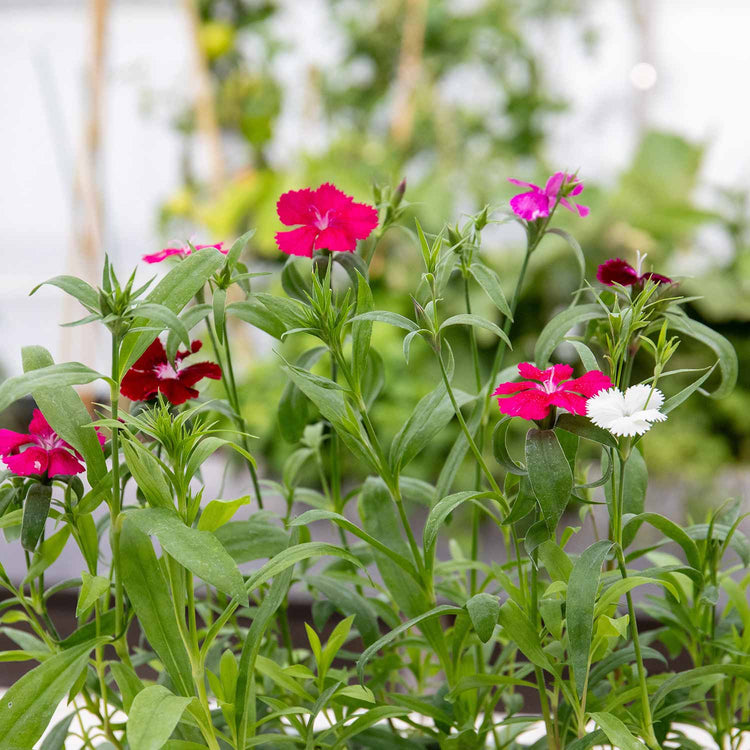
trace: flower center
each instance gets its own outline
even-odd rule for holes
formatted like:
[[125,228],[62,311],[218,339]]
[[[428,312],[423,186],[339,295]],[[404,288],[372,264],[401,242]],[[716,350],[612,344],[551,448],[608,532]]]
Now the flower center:
[[[55,433],[49,436],[38,436],[34,439],[37,445],[46,451],[50,451],[58,447],[62,446],[63,442]],[[35,462],[35,468],[40,468],[37,466],[38,462]]]
[[328,228],[333,218],[332,214],[335,213],[331,210],[329,210],[322,216],[319,211],[315,206],[312,209],[316,217],[313,223],[319,230],[323,230]]
[[167,379],[177,379],[178,374],[174,367],[168,362],[158,364],[154,367],[154,371],[158,379],[164,380]]
[[553,381],[553,374],[551,374],[548,379],[541,384],[538,389],[548,394],[552,394],[559,390],[559,384],[555,384]]

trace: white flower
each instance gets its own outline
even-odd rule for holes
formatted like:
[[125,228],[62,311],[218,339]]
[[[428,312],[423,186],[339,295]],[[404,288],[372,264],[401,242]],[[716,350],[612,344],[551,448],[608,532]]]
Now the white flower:
[[640,384],[629,387],[624,393],[616,388],[610,388],[588,399],[586,403],[586,413],[594,424],[609,431],[616,436],[627,436],[642,435],[650,429],[651,423],[665,421],[667,416],[659,411],[664,402],[664,395],[657,389],[652,389],[648,384]]

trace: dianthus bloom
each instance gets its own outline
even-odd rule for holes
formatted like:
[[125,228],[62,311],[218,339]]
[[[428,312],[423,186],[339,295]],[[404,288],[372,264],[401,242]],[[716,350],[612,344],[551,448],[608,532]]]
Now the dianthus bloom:
[[518,416],[528,420],[541,420],[549,416],[551,406],[561,407],[574,414],[586,415],[586,400],[603,390],[612,387],[611,379],[598,370],[590,371],[578,378],[570,379],[574,369],[568,365],[556,365],[543,371],[528,363],[520,363],[518,367],[519,375],[527,380],[520,382],[507,382],[502,384],[495,390],[493,395],[498,396],[498,402],[501,413],[513,416]]
[[652,272],[641,272],[643,262],[647,256],[638,252],[637,269],[625,261],[619,258],[611,259],[602,264],[598,268],[596,276],[600,283],[611,287],[615,283],[625,286],[630,286],[644,283],[647,279],[659,284],[671,284],[673,280],[663,275]]
[[593,423],[617,436],[627,436],[642,435],[652,427],[651,423],[665,421],[667,416],[659,411],[664,402],[664,395],[657,389],[652,389],[648,384],[638,384],[628,388],[624,393],[616,388],[611,388],[589,399],[586,405],[586,414]]
[[562,190],[562,195],[559,199],[559,204],[571,211],[576,212],[582,217],[588,216],[589,211],[587,207],[579,204],[570,202],[567,198],[579,195],[582,191],[584,186],[575,176],[560,172],[556,172],[548,180],[544,189],[534,184],[514,179],[509,179],[510,183],[531,189],[527,192],[514,196],[510,201],[510,205],[515,214],[527,221],[531,221],[549,216],[558,201],[558,195]]
[[277,202],[277,210],[280,221],[287,226],[301,225],[295,229],[278,232],[275,237],[279,249],[289,255],[312,257],[314,249],[327,249],[333,252],[354,252],[357,240],[366,239],[379,223],[376,208],[364,203],[358,203],[330,183],[325,183],[316,190],[305,189],[284,193]]
[[[20,433],[5,429],[0,429],[0,456],[10,471],[19,476],[41,475],[46,472],[49,479],[61,475],[74,475],[85,471],[80,454],[76,451],[53,430],[40,410],[35,408],[29,427],[29,434]],[[104,445],[105,439],[97,430],[97,434],[100,444]],[[29,446],[22,451],[20,449],[25,446]]]
[[[144,255],[142,259],[146,262],[152,264],[162,262],[167,258],[173,256],[177,256],[181,258],[186,257],[192,253],[192,248],[188,245],[178,248],[167,248],[152,254]],[[223,242],[219,242],[211,245],[203,245],[199,244],[194,246],[195,251],[211,247],[226,255],[230,251],[223,248]]]
[[222,374],[221,369],[217,364],[210,362],[201,362],[182,367],[182,360],[200,349],[203,343],[193,340],[190,351],[180,351],[176,353],[174,367],[169,361],[162,343],[158,337],[127,372],[121,383],[121,394],[134,401],[142,401],[154,398],[160,391],[172,405],[179,405],[190,399],[198,397],[199,393],[193,386],[203,378],[220,379]]

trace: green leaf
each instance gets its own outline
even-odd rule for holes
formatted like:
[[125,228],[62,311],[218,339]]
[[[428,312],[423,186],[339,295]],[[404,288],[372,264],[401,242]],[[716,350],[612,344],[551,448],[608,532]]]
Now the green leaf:
[[[146,302],[164,306],[177,315],[203,287],[206,282],[225,262],[224,256],[218,251],[212,248],[204,248],[198,252],[194,252],[171,269],[146,298]],[[136,360],[140,357],[155,338],[152,331],[128,332],[120,348],[120,379]],[[148,327],[151,322],[148,318],[138,318],[133,321],[133,327]]]
[[246,300],[232,303],[226,306],[226,314],[234,316],[267,333],[277,339],[280,339],[286,330],[286,327],[282,321],[272,313],[268,309],[265,305],[253,298],[250,298]]
[[[394,471],[400,471],[448,425],[455,415],[452,404],[444,384],[440,383],[437,388],[420,400],[406,422],[394,438],[390,450],[389,461]],[[460,407],[473,398],[460,391],[453,392]]]
[[493,441],[492,443],[494,456],[504,469],[512,474],[520,476],[528,476],[528,471],[514,461],[510,456],[507,447],[507,431],[512,421],[511,417],[506,416],[499,421],[495,427],[493,433]]
[[530,484],[541,507],[543,517],[549,531],[553,533],[568,503],[573,486],[573,477],[567,459],[553,430],[542,430],[531,428],[527,434],[525,455]]
[[30,485],[24,504],[21,537],[22,546],[28,551],[34,551],[45,526],[50,509],[52,490],[51,486],[36,482]]
[[750,683],[750,666],[737,664],[715,664],[694,668],[670,677],[663,682],[655,692],[651,699],[652,710],[656,710],[670,693],[679,689],[705,683],[707,678],[716,675],[721,675],[725,677],[737,677]]
[[[352,363],[353,375],[355,382],[361,384],[364,373],[367,367],[367,363],[373,324],[368,320],[358,320],[352,323]],[[357,274],[357,302],[356,313],[361,314],[373,311],[374,307],[372,292],[364,276]]]
[[252,560],[272,557],[280,552],[288,546],[289,540],[288,534],[277,525],[270,522],[266,516],[256,512],[248,521],[230,521],[216,529],[215,535],[238,565]]
[[456,325],[466,325],[487,330],[498,336],[501,340],[505,342],[509,349],[513,349],[510,340],[505,332],[498,326],[494,323],[476,315],[463,313],[452,316],[445,320],[440,327],[440,332],[448,327]]
[[665,316],[669,322],[670,327],[696,340],[710,348],[716,356],[719,369],[722,377],[719,386],[712,392],[707,394],[714,398],[722,398],[730,394],[735,386],[738,374],[738,361],[735,349],[727,339],[707,326],[683,315],[667,312]]
[[86,571],[82,571],[81,576],[82,584],[76,607],[76,617],[79,618],[87,612],[92,605],[102,596],[110,590],[110,583],[109,579],[102,576],[92,575]]
[[550,320],[539,335],[535,348],[535,362],[538,368],[546,367],[555,348],[562,342],[569,331],[574,327],[584,322],[595,319],[604,318],[606,314],[605,310],[595,302],[566,309]]
[[14,402],[32,393],[37,389],[62,388],[73,385],[85,384],[104,377],[103,375],[80,363],[73,362],[58,364],[53,364],[35,369],[31,369],[23,374],[8,378],[0,384],[0,411],[4,410]]
[[247,603],[247,598],[243,578],[235,562],[215,536],[210,531],[203,531],[186,526],[175,511],[162,508],[145,508],[126,511],[124,525],[133,524],[145,534],[156,536],[163,550],[198,577],[233,598],[238,596]]
[[184,695],[193,695],[192,671],[189,658],[180,634],[173,606],[172,596],[157,559],[150,539],[133,524],[126,522],[122,524],[121,541],[121,561],[123,582],[129,599],[134,609],[141,627],[151,647],[159,657],[177,690]]
[[329,520],[337,525],[362,539],[370,546],[386,556],[419,583],[420,577],[414,566],[406,556],[399,554],[388,545],[381,542],[357,526],[342,515],[334,512],[320,509],[313,509],[304,513],[292,521],[288,526],[306,526],[315,521],[322,520]]
[[199,530],[209,531],[213,532],[231,520],[234,515],[241,506],[249,504],[250,500],[250,496],[246,495],[242,497],[234,500],[222,500],[218,499],[210,501],[202,511],[197,526]]
[[478,593],[470,598],[465,605],[473,626],[479,638],[483,643],[487,643],[493,635],[495,627],[498,621],[500,606],[498,598],[487,593]]
[[576,559],[569,577],[566,598],[566,611],[567,629],[570,646],[571,663],[578,695],[582,695],[588,677],[589,659],[593,629],[594,611],[601,573],[601,565],[614,544],[607,540],[600,540],[589,547]]
[[41,745],[39,746],[39,750],[65,750],[65,742],[68,735],[68,731],[73,721],[76,717],[75,711],[61,720],[49,731]]
[[[294,568],[293,564],[279,572],[263,599],[260,606],[256,612],[241,651],[236,688],[235,711],[235,725],[237,733],[237,747],[246,747],[248,727],[254,727],[256,722],[255,681],[255,666],[265,631],[278,609],[287,596]],[[299,530],[293,530],[287,551],[294,549],[299,540]]]
[[512,320],[513,316],[509,307],[501,285],[499,277],[495,271],[487,266],[478,261],[473,261],[469,269],[470,273],[482,288],[496,307],[508,318]]
[[0,704],[0,750],[19,750],[33,747],[47,727],[55,711],[87,664],[90,652],[107,639],[98,639],[66,650],[49,658],[15,682],[2,697]]
[[369,647],[362,654],[356,664],[357,673],[360,683],[364,683],[364,669],[368,662],[384,647],[390,644],[400,635],[416,625],[445,615],[458,615],[464,611],[460,608],[449,605],[440,605],[407,621],[392,630]]
[[66,525],[61,528],[50,537],[44,540],[35,554],[31,565],[23,581],[25,584],[30,582],[42,573],[57,560],[65,546],[71,531],[70,526]]
[[459,679],[455,685],[445,697],[447,701],[451,702],[459,695],[464,692],[475,689],[482,689],[495,686],[516,686],[536,689],[536,684],[531,682],[505,675],[487,674],[474,674],[465,676]]
[[620,750],[645,750],[645,746],[632,735],[622,721],[612,714],[605,712],[593,712],[589,715],[602,729],[611,743]]
[[126,463],[134,480],[142,492],[147,502],[153,507],[159,507],[169,509],[174,509],[174,501],[171,489],[159,462],[148,449],[136,440],[123,439],[122,443],[123,451]]
[[[631,453],[625,465],[624,485],[622,494],[623,506],[622,511],[623,515],[638,515],[644,512],[648,480],[648,470],[644,458],[636,447]],[[623,527],[623,538],[622,543],[623,549],[627,548],[633,540],[638,526],[631,526],[626,533]],[[613,471],[619,482],[620,470],[620,458],[616,451],[612,453],[613,461]],[[610,482],[604,485],[606,500],[612,513],[612,483]]]
[[165,687],[160,685],[153,685],[145,688],[136,695],[130,710],[127,723],[127,737],[130,747],[140,750],[160,750],[171,735],[192,698],[176,696]]
[[348,561],[357,567],[364,567],[359,559],[349,552],[332,544],[320,542],[307,542],[290,547],[277,554],[258,570],[251,574],[246,583],[246,590],[251,591],[290,567],[303,560],[323,556],[334,556]]
[[617,442],[613,435],[608,431],[596,426],[587,418],[583,416],[567,413],[563,413],[558,416],[556,424],[556,429],[560,429],[571,433],[587,440],[601,444],[611,448],[617,448]]
[[287,330],[293,330],[307,327],[309,322],[308,309],[303,303],[295,299],[280,297],[266,293],[256,293],[255,298],[262,303],[271,314],[273,316],[284,324]]
[[226,303],[226,290],[220,288],[216,288],[213,293],[213,298],[212,300],[214,325],[217,337],[220,343],[224,344],[225,315]]
[[140,318],[145,318],[149,320],[149,326],[154,327],[155,322],[164,328],[175,333],[180,341],[190,350],[190,339],[188,329],[180,318],[170,309],[164,305],[152,303],[145,303],[137,306],[136,311]]
[[231,268],[238,262],[242,253],[250,240],[256,234],[256,229],[253,228],[244,233],[234,241],[230,250],[225,259],[225,265]]
[[29,296],[35,294],[38,289],[45,285],[50,285],[58,287],[71,296],[75,298],[85,307],[92,312],[99,312],[99,296],[96,290],[85,281],[79,278],[67,275],[61,275],[49,279],[35,286],[29,294]]
[[123,709],[128,715],[133,702],[136,695],[143,690],[144,686],[139,677],[132,668],[118,661],[114,661],[109,664],[110,669],[119,689],[122,699]]
[[352,322],[366,321],[383,322],[410,332],[419,330],[419,326],[409,319],[399,314],[387,311],[372,311],[360,314],[352,318]]
[[514,601],[509,599],[501,606],[498,619],[509,639],[517,645],[519,649],[532,663],[545,669],[551,673],[556,674],[548,657],[541,647],[538,633],[525,613]]
[[[57,385],[53,387],[40,385],[34,385],[30,393],[56,433],[81,453],[85,460],[89,482],[93,487],[103,480],[107,473],[105,458],[95,430],[91,426],[91,418],[87,409],[75,389],[70,386]],[[29,374],[51,367],[58,367],[47,350],[39,346],[23,347],[22,356],[24,371]]]
[[[278,407],[278,422],[281,434],[287,442],[294,444],[299,441],[309,420],[309,398],[295,384],[290,378],[285,385]],[[310,370],[326,352],[326,347],[316,347],[303,353],[295,362],[295,366],[304,370]]]

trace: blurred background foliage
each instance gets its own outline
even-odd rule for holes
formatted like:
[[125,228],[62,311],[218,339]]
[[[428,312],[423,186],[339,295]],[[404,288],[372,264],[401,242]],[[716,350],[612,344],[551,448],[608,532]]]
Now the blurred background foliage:
[[[377,307],[413,315],[408,295],[417,281],[421,262],[412,232],[415,216],[432,234],[489,204],[497,219],[513,192],[508,176],[542,183],[552,171],[580,166],[549,163],[546,149],[558,115],[571,105],[546,80],[534,40],[554,21],[580,18],[588,0],[320,0],[345,52],[336,66],[317,65],[311,58],[290,95],[275,63],[292,45],[278,30],[279,14],[290,10],[273,0],[199,0],[185,5],[191,9],[205,97],[185,101],[173,112],[173,127],[183,142],[182,178],[160,208],[158,222],[165,238],[198,236],[213,241],[231,239],[251,227],[257,228],[250,260],[254,270],[278,271],[283,262],[272,237],[280,227],[274,204],[283,191],[331,181],[360,200],[372,200],[373,184],[395,185],[406,176],[409,207],[401,228],[391,229],[381,241],[371,271]],[[739,388],[726,400],[696,399],[670,416],[670,420],[648,437],[649,462],[656,473],[690,480],[694,498],[701,502],[715,473],[750,461],[750,432],[745,415],[750,411],[750,246],[747,193],[715,190],[699,183],[705,147],[677,135],[643,128],[632,161],[604,190],[596,185],[596,175],[581,173],[591,214],[584,220],[562,211],[558,221],[580,241],[587,258],[587,277],[593,280],[597,264],[617,255],[633,263],[636,251],[646,252],[653,269],[679,279],[691,315],[717,329],[737,346],[741,364]],[[244,410],[269,474],[277,474],[293,446],[281,439],[275,409],[283,388],[273,347],[292,357],[310,344],[297,337],[282,344],[251,336],[246,325],[238,325],[233,336],[242,349]],[[577,284],[575,262],[563,241],[549,238],[535,254],[514,327],[514,361],[531,358],[536,335],[551,315],[568,304]],[[373,416],[387,436],[395,433],[419,397],[432,388],[437,378],[426,352],[415,346],[408,367],[404,364],[399,334],[378,324],[374,340],[385,361],[387,384]],[[484,229],[482,252],[512,293],[525,239],[517,224],[497,222]],[[290,157],[278,151],[283,102],[294,96],[302,149]],[[454,436],[447,433],[422,454],[414,472],[426,476],[442,459]],[[706,353],[685,343],[672,366],[697,367],[709,361]],[[582,22],[577,25],[577,44],[586,49],[597,45],[596,33]],[[208,166],[196,163],[195,136],[207,143]],[[493,339],[480,339],[485,366],[492,353]],[[477,295],[474,310],[492,317],[488,303]],[[453,298],[457,313],[464,303],[458,279]],[[698,188],[711,200],[696,202]],[[351,465],[351,476],[358,477],[363,469]],[[462,387],[472,390],[468,371]],[[665,383],[666,389],[677,388],[677,379]]]

